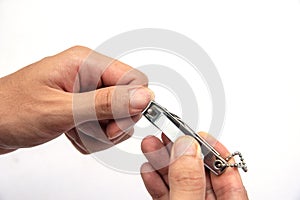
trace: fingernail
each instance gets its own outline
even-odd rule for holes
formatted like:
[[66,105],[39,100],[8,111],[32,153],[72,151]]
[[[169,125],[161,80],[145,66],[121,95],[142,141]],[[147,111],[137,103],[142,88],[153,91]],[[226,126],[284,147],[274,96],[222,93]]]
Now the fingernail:
[[196,156],[200,158],[201,156],[201,152],[199,144],[191,137],[189,136],[183,136],[176,140],[173,146],[173,150],[172,157],[174,159],[176,159],[184,155],[187,156]]
[[118,137],[124,133],[124,131],[122,130],[120,131],[119,131],[110,135],[108,135],[108,139],[111,140],[118,138]]
[[136,88],[130,91],[130,106],[135,109],[142,110],[147,106],[152,99],[154,99],[154,94],[150,89],[143,87],[138,87],[140,88]]
[[107,134],[109,135],[107,136],[109,140],[113,140],[120,137],[122,135],[129,131],[131,131],[133,128],[133,126],[130,126],[125,129],[122,129],[118,131],[111,134]]
[[116,139],[110,140],[115,144],[117,144],[122,141],[126,139],[125,138],[127,139],[131,137],[131,136],[134,131],[134,129],[132,128],[130,129],[119,136],[119,138],[114,138]]

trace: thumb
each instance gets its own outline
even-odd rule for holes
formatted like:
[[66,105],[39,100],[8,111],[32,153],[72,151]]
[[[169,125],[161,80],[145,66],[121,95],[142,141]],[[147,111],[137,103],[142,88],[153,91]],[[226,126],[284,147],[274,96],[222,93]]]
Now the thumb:
[[189,136],[183,136],[176,140],[172,148],[171,153],[171,163],[169,167],[169,175],[170,197],[171,200],[180,200],[184,199],[195,200],[205,199],[205,192],[206,186],[205,177],[205,173],[203,161],[199,144],[193,138]]
[[113,87],[108,87],[97,91],[95,101],[95,106],[98,118],[99,120],[106,119],[115,119],[127,117],[136,115],[141,113],[146,107],[149,103],[154,97],[154,95],[152,91],[146,87],[140,86],[115,86]]
[[73,116],[76,123],[82,123],[88,121],[97,120],[116,119],[123,118],[140,114],[154,97],[154,93],[146,87],[140,86],[135,86],[124,85],[120,86],[113,86],[99,89],[94,91],[83,93],[73,94]]

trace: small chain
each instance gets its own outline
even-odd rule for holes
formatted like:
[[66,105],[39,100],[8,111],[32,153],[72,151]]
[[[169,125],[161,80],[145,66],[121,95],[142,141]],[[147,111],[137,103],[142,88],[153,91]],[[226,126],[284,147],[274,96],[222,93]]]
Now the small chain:
[[237,151],[233,153],[224,159],[227,161],[227,162],[235,156],[237,156],[238,154],[240,161],[239,163],[229,163],[225,164],[227,168],[228,167],[233,167],[242,168],[244,172],[247,172],[248,171],[247,166],[243,157],[242,158],[242,154],[238,151]]

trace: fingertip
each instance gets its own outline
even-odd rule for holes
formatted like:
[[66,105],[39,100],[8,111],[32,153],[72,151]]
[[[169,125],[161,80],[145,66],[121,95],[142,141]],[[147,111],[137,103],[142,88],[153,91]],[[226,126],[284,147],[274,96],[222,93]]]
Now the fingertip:
[[200,159],[202,158],[201,153],[201,149],[198,143],[195,139],[190,136],[182,136],[177,139],[173,145],[171,156],[171,160],[173,160],[177,159],[182,156],[192,156],[196,157]]
[[157,137],[153,135],[150,135],[146,137],[142,140],[141,145],[141,149],[143,153],[147,153],[150,152],[155,151],[163,147],[163,144],[162,143]]
[[121,133],[122,135],[122,132],[126,132],[128,129],[133,127],[136,122],[140,119],[142,115],[135,115],[135,116],[124,118],[113,120],[112,120],[107,124],[106,129],[106,133],[108,138],[110,139],[114,139],[120,136]]
[[150,101],[154,99],[154,93],[149,88],[140,86],[142,87],[140,87],[134,88],[129,91],[130,100],[130,106],[132,110],[133,108],[133,113],[140,112],[141,112],[147,107],[150,102]]
[[213,136],[205,132],[199,132],[198,134],[207,142],[213,147],[220,153],[222,157],[226,157],[230,154],[227,148],[221,143]]
[[123,132],[122,131],[122,135],[121,133],[120,136],[116,138],[111,140],[114,144],[118,144],[128,139],[133,135],[134,131],[134,127],[130,128],[127,130]]
[[209,136],[211,136],[206,132],[200,131],[202,132],[198,132],[198,133],[201,137],[206,138]]
[[147,144],[147,143],[155,138],[155,136],[153,135],[147,135],[144,139],[143,137],[141,144],[143,145]]
[[165,183],[162,178],[158,173],[158,172],[154,170],[150,163],[144,163],[141,167],[141,176],[145,186],[147,190],[153,199],[169,199],[168,197],[169,191]]
[[170,144],[168,143],[172,142],[163,132],[161,135],[161,138],[165,145]]
[[149,88],[147,86],[143,86],[143,87],[147,92],[150,98],[150,100],[154,100],[155,99],[155,95],[154,91],[153,91]]
[[149,162],[145,162],[147,163],[143,163],[140,168],[140,173],[142,174],[151,172],[155,171],[155,170]]

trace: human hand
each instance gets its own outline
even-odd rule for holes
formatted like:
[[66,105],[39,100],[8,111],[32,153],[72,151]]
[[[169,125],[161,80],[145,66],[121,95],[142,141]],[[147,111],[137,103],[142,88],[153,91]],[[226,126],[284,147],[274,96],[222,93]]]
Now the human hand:
[[76,148],[83,153],[89,153],[105,149],[128,138],[133,132],[133,125],[140,117],[143,110],[153,98],[153,94],[147,87],[148,80],[144,74],[123,63],[100,54],[84,47],[77,46],[53,56],[47,57],[16,72],[0,79],[0,153],[6,153],[24,147],[30,147],[44,143],[53,139],[66,132],[66,134]]
[[[142,150],[149,162],[141,166],[141,176],[148,191],[154,200],[198,200],[207,199],[211,200],[216,199],[231,199],[244,200],[248,199],[247,194],[238,171],[236,168],[228,168],[222,175],[217,176],[205,169],[201,153],[200,147],[196,140],[189,136],[184,136],[177,139],[171,148],[170,140],[162,133],[162,142],[157,138],[153,136],[146,137],[142,142]],[[228,156],[229,154],[228,150],[211,136],[205,133],[199,133],[209,144],[213,144],[214,148],[224,157]],[[171,165],[167,166],[168,162]]]

